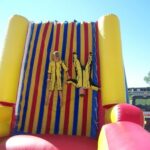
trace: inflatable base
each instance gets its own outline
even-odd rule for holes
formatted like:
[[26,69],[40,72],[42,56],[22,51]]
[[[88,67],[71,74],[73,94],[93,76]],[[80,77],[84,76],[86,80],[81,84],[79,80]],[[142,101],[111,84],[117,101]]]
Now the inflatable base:
[[17,135],[12,137],[11,137],[2,141],[0,144],[0,150],[97,150],[97,140],[95,139],[90,138],[86,137],[73,136],[55,135]]

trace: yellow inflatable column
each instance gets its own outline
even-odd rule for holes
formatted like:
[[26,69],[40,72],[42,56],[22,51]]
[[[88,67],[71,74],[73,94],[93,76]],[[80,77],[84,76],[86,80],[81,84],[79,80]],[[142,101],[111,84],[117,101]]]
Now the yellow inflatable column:
[[5,105],[4,105],[0,103],[0,137],[8,136],[11,132],[12,125],[13,121],[14,120],[12,115],[14,111],[14,107],[12,105],[12,107]]
[[125,102],[126,98],[126,93],[125,82],[124,71],[122,54],[121,43],[120,31],[119,22],[117,16],[111,14],[103,17],[99,19],[98,23],[99,35],[100,56],[101,78],[101,84],[102,102],[103,106],[119,103],[121,103]]
[[12,123],[14,108],[13,103],[17,102],[16,101],[18,86],[20,75],[21,66],[24,52],[24,48],[28,26],[28,22],[25,18],[15,15],[10,21],[8,31],[3,51],[3,53],[0,64],[0,137],[7,136],[11,131]]
[[3,51],[3,55],[0,64],[0,101],[12,102],[16,102],[17,91],[18,89],[18,85],[20,74],[21,65],[24,51],[24,47],[28,28],[28,21],[23,17],[15,15],[10,21],[5,43]]

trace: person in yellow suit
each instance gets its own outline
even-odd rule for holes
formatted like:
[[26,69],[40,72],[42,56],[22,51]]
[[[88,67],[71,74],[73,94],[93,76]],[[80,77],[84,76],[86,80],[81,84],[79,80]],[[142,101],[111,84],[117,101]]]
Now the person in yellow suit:
[[88,60],[85,66],[82,66],[78,58],[76,53],[74,51],[73,55],[73,59],[76,72],[76,79],[71,79],[67,80],[67,83],[71,83],[72,84],[78,88],[80,88],[80,96],[84,96],[84,89],[90,89],[98,91],[99,89],[99,87],[93,83],[92,82],[90,74],[91,76],[91,68],[92,58],[92,54],[90,51],[88,58]]
[[48,73],[48,80],[47,78],[48,84],[48,96],[46,100],[46,103],[44,104],[48,105],[50,103],[50,99],[52,94],[52,91],[57,90],[60,97],[60,106],[64,105],[63,104],[62,97],[62,85],[61,76],[61,72],[62,68],[65,72],[67,72],[68,77],[69,77],[68,70],[67,66],[64,63],[60,58],[60,55],[58,51],[54,51],[52,55],[52,60],[49,64]]

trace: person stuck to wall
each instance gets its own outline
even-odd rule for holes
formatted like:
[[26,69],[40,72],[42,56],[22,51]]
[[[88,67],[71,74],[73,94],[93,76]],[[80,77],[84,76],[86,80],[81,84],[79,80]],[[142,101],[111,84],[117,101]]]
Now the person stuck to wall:
[[54,51],[52,54],[52,60],[49,64],[48,73],[48,80],[47,78],[48,84],[48,95],[46,99],[46,103],[44,104],[48,105],[50,103],[50,99],[53,91],[56,90],[57,90],[60,98],[60,106],[64,105],[63,104],[62,97],[62,89],[63,91],[62,87],[61,72],[62,68],[66,73],[67,71],[67,75],[69,79],[68,69],[64,62],[60,59],[60,55],[58,51]]
[[84,96],[85,90],[86,89],[91,89],[97,91],[99,90],[99,87],[92,82],[91,77],[91,70],[92,56],[92,52],[89,53],[88,60],[85,66],[82,66],[78,58],[76,53],[74,51],[73,53],[73,60],[75,68],[76,74],[76,79],[69,79],[68,78],[67,83],[71,83],[72,84],[76,87],[80,89],[79,92],[80,90],[80,96]]

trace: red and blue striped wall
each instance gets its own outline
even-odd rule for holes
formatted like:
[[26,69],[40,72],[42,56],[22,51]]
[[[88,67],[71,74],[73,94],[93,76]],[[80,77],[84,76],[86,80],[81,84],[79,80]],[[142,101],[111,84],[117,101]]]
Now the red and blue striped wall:
[[54,22],[50,22],[43,24],[31,24],[30,37],[25,64],[23,64],[24,70],[22,89],[20,97],[20,107],[19,111],[18,132],[33,133],[43,134],[47,133],[56,134],[77,135],[84,136],[96,137],[97,136],[99,117],[100,116],[99,111],[101,102],[100,101],[100,92],[90,90],[86,90],[86,97],[79,97],[79,90],[70,84],[66,84],[66,75],[63,71],[63,97],[64,105],[60,110],[60,99],[57,91],[54,91],[49,106],[45,106],[46,95],[47,91],[47,76],[48,68],[51,57],[50,56],[53,50],[59,50],[62,59],[68,67],[71,78],[75,78],[75,71],[72,58],[73,54],[72,55],[73,51],[76,51],[82,65],[85,65],[87,61],[89,52],[91,51],[93,52],[92,73],[92,79],[94,83],[100,85],[100,68],[99,51],[98,26],[97,22],[93,22],[89,23],[85,22],[81,23],[77,22],[72,22],[70,23],[66,22],[62,23]]

